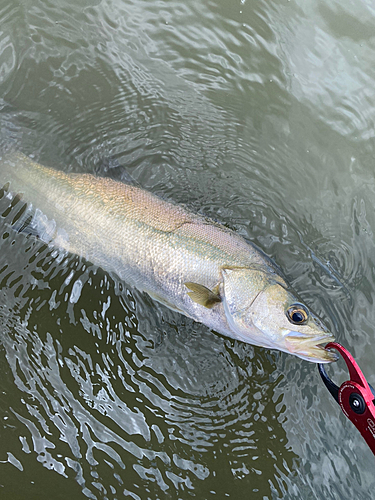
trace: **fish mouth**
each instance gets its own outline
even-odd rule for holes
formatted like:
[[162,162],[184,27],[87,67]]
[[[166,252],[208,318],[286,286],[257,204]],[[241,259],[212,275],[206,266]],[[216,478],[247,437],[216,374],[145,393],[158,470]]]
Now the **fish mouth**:
[[317,363],[328,363],[336,361],[340,358],[337,353],[333,351],[325,349],[324,344],[334,341],[334,336],[323,332],[317,335],[306,334],[294,331],[291,331],[285,338],[285,342],[288,352],[289,352],[303,359]]

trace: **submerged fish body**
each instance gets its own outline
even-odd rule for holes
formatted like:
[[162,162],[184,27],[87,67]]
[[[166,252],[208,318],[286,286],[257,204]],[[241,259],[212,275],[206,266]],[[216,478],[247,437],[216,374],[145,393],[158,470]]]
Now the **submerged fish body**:
[[166,305],[227,336],[256,345],[285,351],[314,362],[329,362],[335,359],[334,354],[323,349],[320,345],[334,339],[315,316],[291,294],[285,282],[276,272],[262,253],[236,233],[204,217],[193,213],[177,205],[167,202],[140,188],[87,174],[69,174],[42,166],[20,153],[14,153],[0,158],[0,185],[9,185],[9,192],[21,194],[29,207],[14,225],[19,229],[27,223],[30,232],[34,232],[45,242],[81,256]]

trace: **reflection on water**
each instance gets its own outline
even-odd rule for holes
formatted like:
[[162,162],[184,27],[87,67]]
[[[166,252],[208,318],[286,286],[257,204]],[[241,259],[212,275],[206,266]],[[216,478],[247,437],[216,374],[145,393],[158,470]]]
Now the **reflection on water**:
[[[106,0],[94,2],[0,0],[0,148],[12,145],[45,164],[68,171],[87,172],[124,179],[128,171],[143,187],[223,222],[250,239],[275,260],[302,299],[311,306],[357,359],[372,381],[375,267],[374,241],[373,118],[375,110],[373,53],[375,13],[372,2],[266,2],[217,0],[205,2]],[[15,209],[8,210],[10,201],[4,195],[0,200],[0,425],[0,487],[4,498],[30,496],[36,498],[140,498],[281,498],[370,499],[375,484],[370,453],[349,421],[345,420],[319,380],[315,366],[284,354],[233,342],[165,308],[76,257],[60,253],[9,227]],[[347,376],[340,363],[331,369],[336,379]]]

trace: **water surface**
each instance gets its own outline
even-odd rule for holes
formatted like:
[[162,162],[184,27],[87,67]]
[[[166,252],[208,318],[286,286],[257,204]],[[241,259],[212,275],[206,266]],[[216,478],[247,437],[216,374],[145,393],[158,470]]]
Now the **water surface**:
[[[127,172],[146,189],[217,219],[256,243],[281,268],[294,288],[352,353],[371,382],[374,371],[374,204],[375,32],[375,9],[372,1],[206,1],[139,1],[0,0],[0,148],[12,144],[38,161],[69,172],[87,172],[124,179]],[[0,201],[0,485],[2,498],[151,498],[370,499],[375,484],[372,454],[351,423],[344,418],[321,382],[315,366],[292,356],[232,341],[164,307],[75,256],[61,254],[26,236],[9,230],[9,201],[3,197]],[[329,370],[336,380],[345,380],[345,367],[339,363]]]

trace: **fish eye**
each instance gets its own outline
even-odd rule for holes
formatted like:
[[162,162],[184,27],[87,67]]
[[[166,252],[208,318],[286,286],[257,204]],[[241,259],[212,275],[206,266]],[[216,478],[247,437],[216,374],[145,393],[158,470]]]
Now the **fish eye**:
[[307,309],[304,305],[300,304],[294,304],[288,308],[286,313],[289,321],[294,324],[300,325],[305,323],[307,321],[309,314]]

